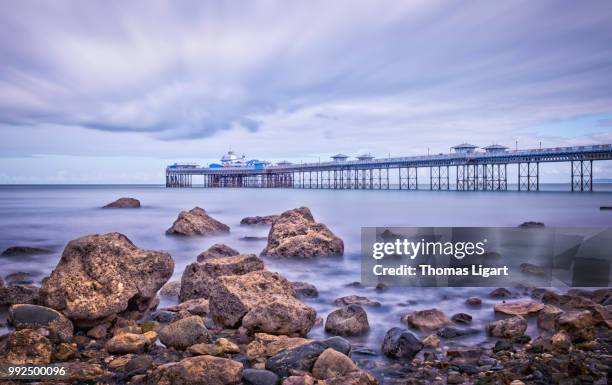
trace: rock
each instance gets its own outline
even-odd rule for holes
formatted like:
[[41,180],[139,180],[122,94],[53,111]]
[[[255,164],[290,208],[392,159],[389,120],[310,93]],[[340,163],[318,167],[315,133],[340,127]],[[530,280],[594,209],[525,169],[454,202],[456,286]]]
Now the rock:
[[139,200],[134,198],[124,197],[122,197],[102,207],[105,208],[140,208],[141,205]]
[[12,286],[0,287],[0,306],[9,306],[15,304],[34,304],[38,303],[39,297],[39,290],[37,287],[30,285],[10,285]]
[[291,210],[282,213],[278,219],[273,223],[268,236],[268,244],[261,254],[264,255],[278,257],[294,257],[309,258],[323,256],[339,256],[344,254],[344,245],[343,241],[332,233],[324,224],[316,223],[309,209],[305,207],[300,208]]
[[67,377],[61,379],[71,384],[84,382],[87,383],[96,383],[96,381],[110,375],[110,373],[106,372],[100,365],[84,362],[65,362],[61,364],[65,369]]
[[137,379],[133,379],[132,384],[137,385],[179,384],[182,385],[237,385],[241,383],[243,365],[233,360],[205,355],[187,358],[177,362],[161,365],[156,368],[142,377]]
[[8,314],[8,319],[18,330],[23,329],[31,329],[46,328],[49,332],[48,338],[54,342],[69,342],[72,338],[74,331],[72,322],[62,314],[52,309],[41,306],[29,304],[18,304],[10,306]]
[[155,331],[147,331],[142,334],[148,341],[148,345],[152,345],[153,344],[157,341],[158,337],[158,333]]
[[5,278],[7,285],[26,285],[33,284],[34,280],[32,274],[25,272],[18,272],[7,275]]
[[78,348],[76,343],[61,343],[56,346],[52,359],[54,361],[68,361],[74,358],[78,355]]
[[211,289],[214,285],[217,278],[222,276],[235,275],[240,275],[255,271],[264,270],[264,264],[262,260],[253,254],[244,254],[229,257],[205,260],[203,263],[196,262],[187,266],[184,271],[181,280],[181,286],[179,298],[181,302],[191,299],[202,298],[209,298]]
[[198,207],[196,207],[188,211],[182,211],[171,227],[166,232],[166,234],[173,235],[193,236],[196,235],[212,235],[216,234],[229,233],[230,227],[209,216],[204,210]]
[[201,253],[197,256],[197,262],[202,262],[211,259],[223,258],[226,257],[239,255],[241,253],[236,250],[224,244],[215,244],[209,248],[205,251]]
[[160,295],[166,297],[178,297],[181,289],[181,282],[179,281],[171,281],[164,284],[160,290]]
[[171,323],[160,330],[159,335],[160,340],[164,345],[180,350],[184,350],[193,345],[198,343],[209,342],[211,337],[201,317],[197,316],[191,316]]
[[407,323],[408,325],[421,331],[434,331],[441,328],[446,325],[450,323],[450,321],[446,315],[441,311],[437,309],[427,309],[413,312],[403,317],[403,321]]
[[51,362],[53,349],[51,342],[45,337],[33,330],[29,329],[19,330],[9,334],[2,347],[0,343],[0,364],[7,364],[20,365],[31,364],[47,364]]
[[387,331],[382,344],[382,351],[385,356],[393,358],[405,358],[412,359],[424,346],[422,342],[413,334],[407,330],[399,327],[395,327]]
[[125,369],[131,376],[139,374],[145,374],[147,370],[153,366],[153,360],[150,356],[146,355],[138,355],[133,358],[126,364]]
[[431,334],[422,340],[424,347],[431,348],[436,348],[440,346],[440,338],[435,334]]
[[44,280],[40,293],[42,302],[46,306],[60,311],[78,325],[91,326],[108,321],[121,312],[128,310],[146,311],[154,300],[159,289],[173,275],[174,263],[170,255],[163,252],[139,249],[124,235],[117,233],[110,233],[103,235],[93,235],[85,236],[69,242],[65,249],[59,262],[49,278]]
[[210,311],[213,318],[218,324],[224,327],[234,328],[238,326],[245,315],[252,309],[274,295],[283,295],[295,297],[295,293],[290,283],[284,278],[278,274],[265,271],[255,271],[243,275],[223,276],[218,278],[213,286],[210,301]]
[[311,307],[301,302],[292,296],[284,295],[269,295],[265,300],[251,308],[245,315],[242,320],[242,327],[251,332],[259,332],[292,336],[305,336],[314,325],[316,318],[316,311]]
[[334,337],[323,341],[315,341],[301,345],[292,349],[288,349],[280,352],[267,360],[265,366],[269,370],[284,378],[290,375],[290,371],[295,371],[310,372],[312,369],[316,360],[322,352],[328,348],[332,348],[344,354],[348,354],[350,350],[350,345],[347,341],[338,337]]
[[182,303],[163,309],[161,310],[165,310],[173,312],[177,312],[186,311],[193,315],[205,316],[205,315],[209,314],[209,300],[202,298],[188,300]]
[[546,330],[551,332],[555,330],[556,319],[563,311],[557,307],[552,305],[546,304],[538,314],[537,324],[540,329]]
[[249,343],[246,349],[246,355],[250,360],[254,360],[262,358],[268,358],[273,356],[284,350],[291,349],[309,342],[311,342],[305,338],[295,337],[291,338],[283,335],[278,336],[264,333],[255,333],[253,342]]
[[141,353],[144,349],[149,343],[149,341],[145,336],[141,334],[127,333],[122,333],[111,338],[106,344],[106,349],[109,353],[114,354]]
[[351,372],[344,376],[341,376],[328,379],[324,381],[319,381],[318,384],[325,385],[378,385],[378,381],[372,376],[368,373],[364,371],[359,370],[357,371]]
[[471,328],[465,329],[461,329],[454,327],[447,326],[442,328],[443,329],[438,330],[437,335],[442,338],[451,339],[471,335],[478,334],[480,330]]
[[280,378],[274,373],[270,371],[263,369],[244,369],[242,374],[243,382],[247,385],[276,385],[280,383]]
[[309,298],[313,298],[318,297],[319,294],[317,288],[313,285],[309,283],[305,282],[296,281],[291,283],[293,288],[296,293],[299,297]]
[[545,226],[545,224],[541,222],[531,221],[526,221],[528,222],[524,222],[518,226],[521,228],[544,228]]
[[546,268],[529,263],[521,263],[520,268],[521,272],[532,275],[541,276],[545,276],[548,274],[550,274],[550,270],[547,270]]
[[447,377],[447,384],[461,384],[465,382],[465,379],[459,372],[455,371],[449,371]]
[[162,309],[151,313],[147,318],[149,320],[164,324],[170,323],[182,318],[181,312],[175,312]]
[[107,334],[110,327],[110,323],[105,323],[97,325],[96,326],[92,328],[87,332],[87,336],[94,339],[101,339],[105,338]]
[[313,376],[318,379],[323,380],[331,378],[343,376],[351,372],[359,370],[353,361],[345,355],[333,349],[329,348],[320,354],[315,363],[312,370]]
[[507,338],[513,338],[518,337],[523,335],[527,328],[527,321],[522,316],[518,315],[513,317],[496,321],[489,323],[487,327],[487,331],[490,335],[494,337]]
[[354,336],[363,334],[369,331],[369,326],[367,314],[363,308],[358,305],[352,304],[336,310],[335,310],[328,315],[325,325],[325,330],[331,334],[345,336]]
[[451,317],[451,321],[452,321],[459,324],[470,324],[472,321],[472,316],[466,313],[456,313]]
[[345,306],[353,304],[364,306],[380,307],[381,306],[380,302],[374,301],[367,298],[368,297],[353,295],[341,297],[334,300],[334,305],[339,306]]
[[282,383],[282,385],[314,385],[314,379],[310,376],[304,375],[306,376],[290,376],[284,379]]
[[489,293],[489,296],[493,298],[507,298],[511,297],[512,294],[511,293],[508,289],[502,288],[498,288]]
[[267,216],[257,216],[247,217],[243,218],[240,222],[241,225],[272,225],[279,217],[279,215],[269,215]]
[[515,381],[510,382],[510,385],[524,385],[526,384],[522,381],[518,380],[513,380]]
[[2,277],[0,275],[0,288],[3,287],[4,287],[4,281]]
[[536,313],[543,309],[545,305],[543,304],[528,300],[521,300],[517,301],[509,302],[504,302],[498,303],[494,305],[494,311],[497,312],[509,315],[519,315],[526,316],[531,314]]
[[30,255],[45,254],[49,254],[53,251],[45,248],[25,246],[12,246],[4,250],[1,255],[4,256],[19,256]]
[[566,352],[570,350],[571,344],[571,338],[565,330],[561,330],[553,335],[551,339],[552,348],[560,352]]
[[202,343],[193,345],[188,348],[188,352],[192,354],[202,355],[206,355],[221,356],[227,354],[236,354],[240,353],[240,347],[234,343],[230,341],[225,338],[218,338],[214,343],[210,344],[206,344]]
[[560,314],[556,320],[556,326],[557,330],[564,330],[569,334],[574,342],[578,342],[592,340],[594,337],[594,330],[593,328],[594,322],[591,314],[588,310],[576,311],[568,311]]
[[471,297],[467,299],[466,299],[465,303],[470,306],[481,306],[482,302],[482,301],[480,298],[476,297]]

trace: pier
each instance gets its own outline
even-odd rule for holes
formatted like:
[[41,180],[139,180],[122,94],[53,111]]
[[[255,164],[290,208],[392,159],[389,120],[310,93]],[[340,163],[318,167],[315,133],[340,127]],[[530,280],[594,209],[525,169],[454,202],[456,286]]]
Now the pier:
[[[593,192],[593,162],[612,159],[612,144],[584,146],[545,148],[509,151],[507,147],[496,145],[484,147],[484,151],[477,151],[477,146],[465,143],[454,147],[449,154],[401,157],[375,158],[366,153],[355,160],[348,160],[348,156],[340,154],[333,156],[332,161],[324,162],[293,164],[286,162],[263,166],[260,161],[256,166],[218,167],[204,167],[193,164],[174,164],[166,168],[166,187],[192,187],[199,186],[209,188],[219,187],[329,189],[412,190],[418,189],[472,191],[507,191],[509,186],[508,167],[516,167],[517,173],[516,183],[519,191],[540,191],[540,163],[568,163],[568,179],[571,184],[571,191],[582,192]],[[429,177],[423,181],[419,179],[419,169],[425,169]],[[201,184],[193,182],[200,180]]]

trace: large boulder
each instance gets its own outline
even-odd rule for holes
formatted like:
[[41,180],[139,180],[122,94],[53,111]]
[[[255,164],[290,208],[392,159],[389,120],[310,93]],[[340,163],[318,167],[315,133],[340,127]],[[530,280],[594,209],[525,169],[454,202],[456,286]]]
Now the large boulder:
[[122,197],[102,207],[105,208],[140,208],[141,205],[139,200],[134,198],[126,197]]
[[11,364],[15,365],[36,364],[47,364],[51,362],[53,349],[52,343],[45,337],[33,330],[29,329],[24,329],[9,334],[6,340],[0,347],[0,364]]
[[594,321],[591,313],[587,310],[571,310],[573,311],[568,311],[561,314],[556,318],[556,329],[566,331],[575,342],[586,341],[592,340],[594,337]]
[[427,309],[425,310],[415,311],[404,316],[402,320],[410,326],[421,331],[428,332],[437,330],[451,323],[446,314],[437,309]]
[[201,317],[197,316],[188,316],[190,317],[183,318],[171,323],[160,330],[159,335],[160,341],[165,345],[180,350],[184,350],[193,345],[200,343],[210,342],[211,338],[209,331],[207,330]]
[[72,322],[61,313],[53,309],[41,306],[29,304],[16,304],[9,307],[8,318],[9,322],[18,330],[25,329],[33,329],[44,328],[48,330],[49,334],[49,339],[54,342],[69,342],[72,338],[74,330]]
[[90,235],[79,238],[68,243],[58,264],[49,277],[44,280],[40,293],[41,300],[44,305],[60,311],[78,325],[85,326],[93,326],[113,318],[119,313],[127,310],[143,312],[148,309],[155,297],[157,292],[172,275],[174,267],[174,262],[168,253],[157,251],[139,249],[124,235],[117,233],[110,233],[102,235]]
[[209,259],[222,258],[241,254],[238,251],[224,244],[215,244],[197,256],[197,261],[202,262]]
[[316,360],[312,370],[313,376],[318,379],[323,380],[331,378],[343,376],[359,370],[356,364],[347,356],[331,348],[328,348],[322,352]]
[[513,317],[492,322],[487,325],[487,331],[490,336],[504,338],[514,338],[519,337],[523,335],[527,328],[527,321],[522,316],[518,315]]
[[330,348],[334,349],[343,354],[348,355],[350,351],[350,344],[345,340],[339,337],[334,337],[323,341],[315,341],[301,345],[291,349],[284,350],[273,356],[267,360],[265,365],[266,369],[271,371],[283,378],[289,376],[291,372],[295,371],[302,372],[311,372],[317,359],[326,349]]
[[305,207],[290,210],[285,212],[273,223],[268,236],[268,244],[261,254],[264,255],[278,257],[297,257],[308,258],[322,256],[336,256],[343,255],[344,251],[344,245],[343,241],[331,232],[324,224],[316,223],[309,209]]
[[171,227],[166,232],[167,234],[174,235],[182,235],[186,236],[201,235],[211,235],[223,233],[228,233],[231,229],[226,225],[209,216],[205,211],[205,210],[199,207],[196,207],[188,211],[182,211]]
[[266,216],[257,216],[247,217],[243,218],[240,222],[241,225],[270,225],[274,223],[279,217],[279,215],[270,215]]
[[397,327],[395,327],[387,331],[383,341],[381,350],[385,356],[393,358],[405,358],[412,359],[424,346],[422,342],[413,334],[409,331],[405,329]]
[[310,331],[316,320],[316,311],[311,307],[301,302],[292,296],[282,294],[280,295],[271,295],[249,310],[242,319],[242,327],[251,332],[259,332],[282,335],[295,336],[304,336]]
[[9,285],[11,286],[0,287],[0,306],[9,306],[15,304],[34,304],[38,303],[39,299],[39,288],[32,285]]
[[369,324],[366,311],[359,305],[353,304],[335,310],[328,315],[325,325],[325,330],[330,333],[335,335],[350,336],[355,336],[363,334],[369,331]]
[[280,378],[274,373],[270,371],[263,369],[258,369],[251,368],[243,370],[243,382],[247,385],[276,385],[280,384]]
[[243,254],[234,256],[222,258],[208,259],[201,263],[197,262],[191,264],[186,267],[181,278],[181,284],[179,298],[181,302],[191,299],[204,298],[206,299],[210,297],[210,291],[216,279],[222,276],[235,275],[240,275],[255,271],[264,270],[264,262],[254,254]]
[[132,381],[132,385],[153,385],[164,384],[197,385],[236,385],[241,383],[243,364],[229,359],[221,358],[207,355],[186,358],[178,362],[161,365],[145,375]]

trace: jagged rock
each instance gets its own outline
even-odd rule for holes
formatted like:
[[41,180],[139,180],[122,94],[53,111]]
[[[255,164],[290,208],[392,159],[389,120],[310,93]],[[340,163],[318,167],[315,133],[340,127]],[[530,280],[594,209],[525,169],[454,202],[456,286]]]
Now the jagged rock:
[[296,293],[299,297],[304,297],[311,298],[318,297],[319,294],[317,288],[313,285],[309,283],[305,282],[295,281],[291,283]]
[[556,320],[556,329],[568,332],[574,342],[586,341],[594,339],[594,328],[593,330],[594,321],[591,313],[587,310],[583,310],[581,311],[568,311],[560,314]]
[[537,324],[539,328],[549,331],[554,331],[555,329],[556,320],[563,311],[557,307],[552,305],[546,304],[538,314]]
[[174,312],[179,312],[186,311],[193,315],[204,316],[209,314],[209,299],[199,298],[197,299],[188,300],[182,303],[169,307],[161,310],[164,310]]
[[139,200],[134,198],[126,197],[122,197],[102,207],[105,208],[140,208],[141,205]]
[[456,313],[451,317],[451,321],[452,321],[459,324],[470,324],[472,321],[472,317],[470,314],[464,313]]
[[201,317],[197,316],[191,316],[173,322],[162,328],[159,333],[160,341],[165,345],[180,350],[184,350],[193,345],[200,343],[210,342],[211,337],[209,332],[205,326]]
[[32,275],[32,274],[25,272],[16,272],[6,276],[5,279],[7,285],[29,285],[34,283],[34,279]]
[[366,297],[354,295],[344,296],[345,297],[336,298],[334,301],[334,305],[339,306],[345,306],[353,304],[364,306],[380,307],[381,306],[380,302],[374,301]]
[[304,338],[296,337],[289,337],[282,335],[278,336],[264,333],[255,333],[253,342],[249,343],[246,349],[246,355],[250,360],[254,360],[262,358],[268,358],[273,356],[284,350],[291,349],[310,342],[310,341]]
[[31,285],[12,285],[10,286],[0,287],[0,306],[9,306],[15,304],[34,304],[38,303],[39,299],[39,288]]
[[156,385],[160,384],[193,385],[237,385],[241,383],[243,365],[233,360],[206,355],[187,358],[177,362],[161,365],[145,375],[132,381],[132,385]]
[[149,340],[145,336],[141,334],[127,333],[122,333],[115,336],[108,341],[106,345],[106,349],[109,353],[114,354],[118,354],[139,353],[144,350],[145,346],[149,345]]
[[489,296],[493,298],[507,298],[511,297],[512,294],[511,293],[508,289],[504,288],[498,288],[489,293]]
[[330,333],[335,335],[350,336],[354,336],[363,334],[370,330],[366,311],[361,306],[352,304],[339,309],[335,310],[328,315],[325,325],[325,330]]
[[159,294],[162,296],[167,297],[178,297],[181,289],[181,282],[179,281],[170,281],[165,284],[160,290]]
[[321,353],[315,362],[312,371],[314,377],[321,380],[343,376],[359,369],[351,359],[345,355],[333,349],[329,348]]
[[45,254],[49,254],[53,251],[48,249],[39,247],[21,246],[12,246],[4,250],[1,255],[4,256],[19,256],[30,255]]
[[545,305],[543,304],[528,300],[517,300],[519,301],[508,302],[504,302],[498,303],[494,305],[494,311],[497,312],[509,315],[517,315],[526,316],[531,314],[536,313],[543,309]]
[[305,336],[310,330],[314,324],[316,319],[316,311],[311,307],[301,302],[292,296],[284,295],[270,295],[258,304],[252,307],[245,315],[242,320],[242,327],[251,332],[260,332],[293,336]]
[[167,234],[174,235],[192,236],[195,235],[211,235],[223,233],[228,233],[231,229],[226,225],[209,216],[203,208],[196,207],[188,211],[182,211],[171,227],[166,232]]
[[54,342],[70,342],[74,331],[72,322],[62,314],[53,309],[41,306],[29,304],[18,304],[10,306],[8,314],[8,319],[18,330],[23,329],[31,329],[46,328],[49,332],[49,339]]
[[51,362],[53,349],[52,343],[45,337],[33,330],[28,329],[19,330],[9,334],[2,347],[0,344],[0,363],[5,364],[21,365],[28,364],[47,364]]
[[487,331],[491,336],[495,337],[508,338],[512,338],[519,337],[523,335],[527,328],[527,321],[522,316],[518,315],[513,317],[496,321],[489,323],[487,327]]
[[407,323],[408,325],[421,331],[434,331],[441,328],[446,325],[447,325],[451,322],[446,315],[441,311],[437,309],[428,309],[426,310],[416,311],[409,314],[403,317],[403,321]]
[[282,351],[267,360],[265,365],[266,369],[271,371],[283,378],[289,376],[290,371],[297,371],[310,372],[316,360],[322,352],[328,348],[334,349],[343,354],[348,355],[350,351],[350,344],[344,339],[338,337],[334,337],[323,341],[315,341]]
[[322,256],[330,256],[343,255],[344,251],[344,245],[343,241],[331,232],[324,224],[316,223],[309,209],[304,207],[283,212],[278,219],[273,223],[268,236],[268,244],[261,254],[276,257],[297,257],[308,258]]
[[108,321],[124,310],[134,310],[143,312],[149,308],[161,286],[172,276],[174,263],[170,255],[163,252],[139,249],[124,235],[117,233],[110,233],[103,235],[93,235],[85,236],[69,242],[65,249],[59,262],[49,278],[44,280],[40,293],[42,302],[47,306],[60,311],[78,325],[91,326]]
[[274,373],[270,371],[263,369],[254,369],[250,368],[248,369],[244,369],[242,374],[244,383],[247,385],[276,385],[280,383],[280,378]]
[[238,251],[224,244],[215,244],[197,256],[197,261],[202,262],[211,259],[222,258],[241,254]]
[[279,217],[279,215],[269,215],[267,216],[257,216],[247,217],[243,218],[240,222],[241,225],[272,225]]
[[214,286],[216,279],[222,276],[236,275],[240,275],[255,271],[264,270],[264,264],[262,260],[253,254],[243,254],[229,257],[212,259],[206,260],[202,263],[196,262],[187,266],[184,271],[181,280],[181,286],[179,298],[181,302],[191,299],[202,298],[209,298],[211,289]]
[[388,357],[395,358],[405,358],[412,359],[424,346],[422,342],[413,334],[407,330],[399,327],[395,327],[387,331],[382,344],[382,353]]

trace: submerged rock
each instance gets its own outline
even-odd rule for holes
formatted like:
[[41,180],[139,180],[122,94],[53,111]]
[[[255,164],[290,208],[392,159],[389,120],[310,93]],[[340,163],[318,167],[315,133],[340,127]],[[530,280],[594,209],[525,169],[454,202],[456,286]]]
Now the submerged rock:
[[380,307],[381,303],[377,301],[370,300],[369,298],[362,296],[352,295],[341,297],[334,300],[334,305],[339,306],[345,306],[353,304],[364,306]]
[[166,232],[166,234],[173,235],[182,235],[186,236],[201,235],[210,235],[224,233],[229,233],[230,227],[209,216],[205,211],[205,210],[199,207],[196,207],[188,211],[182,211],[171,227]]
[[319,294],[317,288],[312,284],[305,282],[295,281],[291,282],[292,286],[296,293],[300,297],[313,298],[318,297]]
[[544,228],[545,226],[545,224],[541,222],[533,221],[526,221],[528,222],[524,222],[518,226],[521,228]]
[[138,199],[127,197],[122,197],[102,207],[105,208],[140,208],[141,206],[140,202]]
[[405,358],[412,359],[424,346],[422,342],[413,334],[406,329],[395,327],[387,331],[383,341],[381,350],[385,356],[393,358]]
[[26,285],[33,284],[34,280],[32,274],[25,272],[18,272],[7,275],[5,278],[7,285]]
[[33,329],[44,328],[49,331],[49,340],[56,342],[70,342],[74,331],[72,322],[61,313],[53,309],[41,306],[29,304],[18,304],[10,307],[8,314],[8,320],[13,324],[16,329]]
[[1,255],[4,256],[21,256],[26,255],[47,254],[52,253],[52,250],[44,248],[35,247],[27,246],[12,246],[4,250]]
[[247,217],[243,218],[240,222],[241,225],[272,225],[279,217],[279,215],[269,215],[267,216],[257,216]]
[[493,298],[508,298],[512,296],[511,292],[507,289],[505,288],[497,288],[489,293],[489,296]]
[[4,287],[0,286],[0,306],[9,306],[15,304],[34,304],[38,303],[39,299],[39,288],[31,285],[12,285]]
[[193,345],[200,343],[205,343],[210,342],[211,338],[210,334],[201,317],[197,316],[191,316],[186,318],[180,319],[171,323],[160,330],[159,335],[160,341],[165,345],[180,350],[184,350]]
[[421,331],[434,331],[441,328],[446,325],[447,325],[451,322],[446,315],[441,311],[437,309],[429,309],[425,310],[415,311],[403,317],[403,319],[408,325]]
[[42,302],[47,306],[60,311],[78,325],[93,326],[113,318],[119,313],[128,310],[143,312],[148,309],[162,285],[172,276],[174,263],[170,255],[164,252],[139,249],[124,235],[117,233],[110,233],[103,235],[89,235],[70,241],[66,247],[58,264],[49,277],[43,283],[40,294]]
[[209,259],[214,259],[238,255],[241,253],[236,250],[224,244],[215,244],[197,256],[197,261],[201,262],[205,261]]
[[0,363],[17,365],[34,364],[47,364],[51,362],[53,349],[51,342],[45,337],[33,330],[28,329],[19,330],[9,334],[4,343],[0,345]]
[[325,325],[325,330],[330,333],[335,335],[350,336],[354,336],[363,334],[369,331],[369,324],[366,311],[360,306],[355,304],[352,304],[339,309],[335,310],[328,315]]
[[490,336],[504,338],[514,338],[519,337],[523,335],[527,328],[527,321],[522,316],[518,315],[511,318],[494,321],[488,324],[487,331]]
[[477,329],[472,328],[462,329],[450,326],[446,326],[441,329],[437,332],[437,335],[442,338],[449,339],[457,338],[472,335],[478,334],[480,331]]
[[159,366],[144,376],[136,378],[132,381],[132,385],[148,385],[169,384],[192,385],[237,385],[241,382],[243,366],[241,363],[228,359],[206,355],[193,357],[187,358],[180,361],[162,365]]
[[465,303],[470,306],[480,306],[482,305],[482,301],[480,298],[476,297],[470,297],[466,299]]
[[451,321],[452,321],[459,324],[470,324],[472,321],[472,317],[470,314],[464,313],[456,313],[451,317]]
[[508,302],[504,302],[498,303],[494,305],[494,311],[497,312],[509,315],[519,315],[526,316],[533,313],[537,313],[546,306],[543,304],[528,300],[517,300],[519,301]]
[[322,256],[336,256],[343,255],[344,251],[344,245],[343,241],[331,232],[324,224],[316,223],[309,209],[304,207],[283,212],[278,219],[273,223],[268,236],[268,244],[261,254],[263,255],[279,257],[295,257],[308,258]]

